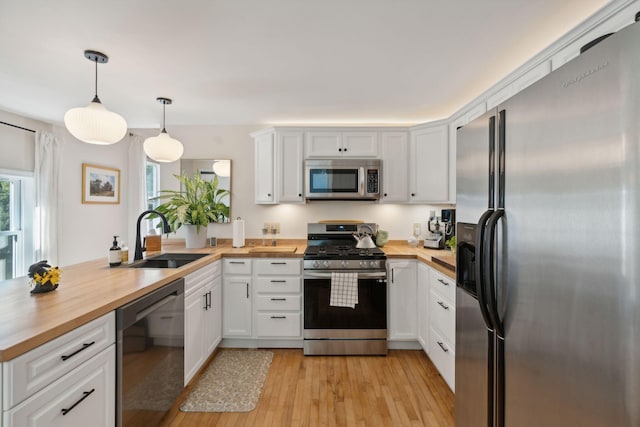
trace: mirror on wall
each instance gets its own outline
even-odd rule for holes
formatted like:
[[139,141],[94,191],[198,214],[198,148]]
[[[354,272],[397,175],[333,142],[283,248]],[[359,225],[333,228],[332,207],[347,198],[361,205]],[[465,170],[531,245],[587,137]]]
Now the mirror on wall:
[[[180,162],[181,174],[185,174],[192,176],[199,173],[202,178],[211,182],[217,175],[219,188],[231,191],[231,161],[227,159],[217,160],[219,159],[181,159]],[[225,196],[222,200],[229,208],[230,215],[224,222],[230,222],[231,215],[230,196]]]

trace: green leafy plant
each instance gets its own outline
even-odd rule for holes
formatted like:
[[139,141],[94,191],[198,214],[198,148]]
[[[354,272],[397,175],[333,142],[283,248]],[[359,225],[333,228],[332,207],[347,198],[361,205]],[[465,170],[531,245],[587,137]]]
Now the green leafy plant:
[[222,202],[223,198],[231,194],[228,190],[218,188],[218,177],[214,176],[214,180],[204,180],[197,172],[193,177],[185,175],[174,175],[182,185],[182,191],[168,190],[160,190],[161,195],[153,199],[167,200],[155,209],[164,215],[171,226],[172,230],[175,231],[184,224],[196,225],[198,233],[201,226],[206,227],[209,223],[228,222],[230,211],[230,207]]
[[446,245],[453,251],[455,251],[456,246],[457,242],[456,236],[452,236],[451,238],[446,241],[445,240],[445,245]]

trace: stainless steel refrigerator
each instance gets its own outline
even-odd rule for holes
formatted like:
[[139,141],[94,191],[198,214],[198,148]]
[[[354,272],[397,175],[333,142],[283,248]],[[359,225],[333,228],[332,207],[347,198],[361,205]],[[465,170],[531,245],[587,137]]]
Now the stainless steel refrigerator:
[[614,34],[480,118],[457,130],[457,178],[458,254],[456,318],[456,426],[461,427],[640,426],[640,25],[634,24]]

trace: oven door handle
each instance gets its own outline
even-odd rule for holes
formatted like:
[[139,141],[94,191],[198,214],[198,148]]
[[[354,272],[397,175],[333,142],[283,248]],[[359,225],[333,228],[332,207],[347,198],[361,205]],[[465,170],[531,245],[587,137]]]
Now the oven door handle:
[[[361,272],[357,271],[358,279],[387,279],[387,275],[386,271],[378,272]],[[332,271],[314,272],[304,271],[304,279],[331,279],[331,275]],[[352,272],[350,271],[334,271],[342,273],[346,272]]]

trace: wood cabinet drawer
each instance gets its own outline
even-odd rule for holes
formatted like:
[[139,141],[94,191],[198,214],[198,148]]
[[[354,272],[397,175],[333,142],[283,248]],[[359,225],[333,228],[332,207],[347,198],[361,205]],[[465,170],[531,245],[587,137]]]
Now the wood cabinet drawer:
[[296,259],[276,258],[274,259],[260,259],[254,260],[256,275],[301,275],[301,259]]
[[251,259],[246,258],[242,259],[234,259],[231,258],[227,259],[223,259],[223,273],[226,275],[251,275]]
[[440,273],[433,269],[430,269],[430,285],[432,290],[435,290],[451,302],[455,303],[455,299],[456,285],[455,280],[448,277]]
[[259,277],[255,279],[255,288],[256,292],[270,292],[297,293],[301,292],[301,285],[302,279],[299,277]]
[[113,311],[103,316],[77,328],[30,351],[2,364],[3,374],[3,409],[11,408],[63,376],[100,352],[115,342],[115,315]]
[[298,295],[258,295],[255,299],[254,308],[257,310],[284,311],[301,311],[301,297]]
[[59,427],[80,426],[98,426],[110,427],[115,425],[115,344],[113,344],[71,372],[38,392],[14,408],[4,412],[3,425],[8,426]]
[[440,335],[438,331],[432,327],[430,328],[429,341],[429,356],[440,373],[452,390],[454,390],[455,370],[455,353],[450,343]]
[[430,293],[430,303],[429,307],[430,321],[430,325],[438,329],[445,339],[452,343],[455,343],[455,308],[452,303],[445,299],[438,293],[432,290]]
[[257,337],[301,337],[301,317],[300,313],[256,313],[256,333]]

